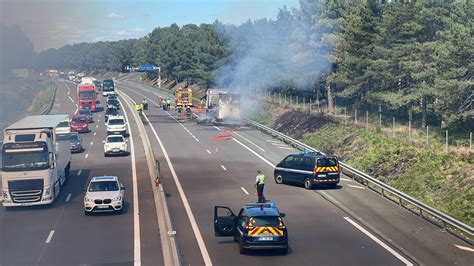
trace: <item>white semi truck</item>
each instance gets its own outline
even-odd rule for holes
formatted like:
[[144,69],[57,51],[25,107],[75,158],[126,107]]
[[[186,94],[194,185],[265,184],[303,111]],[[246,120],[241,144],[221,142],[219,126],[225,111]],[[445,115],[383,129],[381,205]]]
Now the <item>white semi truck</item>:
[[39,116],[28,116],[4,129],[4,139],[2,149],[2,186],[3,206],[7,207],[51,204],[59,196],[61,188],[69,175],[71,164],[69,115],[43,115]]
[[240,101],[241,95],[227,92],[227,90],[221,89],[209,89],[206,94],[206,111],[208,120],[213,123],[226,124],[242,124],[241,112],[241,108]]

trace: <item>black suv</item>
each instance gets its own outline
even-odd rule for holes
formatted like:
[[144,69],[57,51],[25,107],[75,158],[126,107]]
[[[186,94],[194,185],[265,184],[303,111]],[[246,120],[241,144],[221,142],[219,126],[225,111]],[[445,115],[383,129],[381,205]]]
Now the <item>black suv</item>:
[[275,182],[279,184],[288,183],[294,183],[303,184],[306,189],[312,189],[314,185],[326,184],[332,187],[337,187],[337,185],[340,180],[340,169],[337,157],[333,156],[324,155],[318,152],[301,152],[303,153],[289,155],[276,165],[274,173]]
[[272,201],[267,203],[257,203],[245,204],[236,217],[230,208],[222,206],[214,206],[214,226],[215,236],[221,237],[232,236],[235,242],[239,242],[239,248],[241,255],[248,249],[279,249],[283,254],[287,254],[288,250],[288,236],[287,229],[283,221],[284,213],[280,213],[278,209]]

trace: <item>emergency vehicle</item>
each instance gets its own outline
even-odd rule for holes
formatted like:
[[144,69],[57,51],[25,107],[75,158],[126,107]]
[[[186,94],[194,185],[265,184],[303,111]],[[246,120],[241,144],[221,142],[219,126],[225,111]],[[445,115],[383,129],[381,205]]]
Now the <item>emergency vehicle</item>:
[[303,184],[306,189],[311,189],[316,185],[328,185],[332,187],[336,187],[340,180],[341,169],[339,165],[338,158],[334,156],[330,156],[317,152],[302,152],[299,154],[293,154],[289,155],[276,165],[274,172],[274,176],[275,182],[279,184],[288,183],[292,183]]
[[284,213],[280,213],[274,202],[256,203],[245,204],[236,216],[229,207],[221,206],[214,206],[214,226],[215,236],[220,237],[233,237],[235,242],[238,242],[240,254],[244,254],[248,249],[277,249],[286,255],[288,251],[288,234],[287,229],[283,221]]
[[186,116],[190,117],[192,113],[191,111],[191,107],[193,107],[192,92],[192,90],[188,88],[179,88],[179,89],[175,91],[175,96],[176,100],[175,103],[175,107],[178,112],[179,115],[182,116],[186,115]]

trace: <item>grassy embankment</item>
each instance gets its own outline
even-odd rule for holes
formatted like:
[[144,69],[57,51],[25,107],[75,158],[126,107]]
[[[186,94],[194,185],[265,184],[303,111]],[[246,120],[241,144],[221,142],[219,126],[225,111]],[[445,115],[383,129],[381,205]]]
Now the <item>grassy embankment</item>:
[[252,118],[257,121],[275,128],[280,131],[297,138],[309,145],[330,154],[335,154],[348,164],[373,176],[395,188],[420,200],[425,203],[450,215],[472,226],[474,225],[474,209],[472,205],[474,201],[474,157],[472,153],[463,155],[452,153],[448,154],[438,147],[417,147],[399,139],[388,136],[380,131],[376,132],[367,131],[362,128],[347,126],[331,121],[323,117],[273,108],[267,105],[262,112]]
[[30,105],[27,109],[28,114],[33,115],[37,115],[41,113],[47,107],[51,100],[53,96],[55,90],[57,86],[57,83],[53,81],[47,79],[43,79],[37,83],[37,87],[38,89],[34,98]]

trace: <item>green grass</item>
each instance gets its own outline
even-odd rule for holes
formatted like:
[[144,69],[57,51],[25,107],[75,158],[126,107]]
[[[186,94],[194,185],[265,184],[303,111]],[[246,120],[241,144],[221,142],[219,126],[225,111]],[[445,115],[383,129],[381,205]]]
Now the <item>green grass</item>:
[[53,82],[53,83],[49,80],[42,80],[42,81],[38,83],[38,88],[40,88],[33,100],[31,104],[28,108],[28,114],[33,115],[37,115],[47,107],[51,100],[53,96],[54,91],[57,85],[57,83]]

